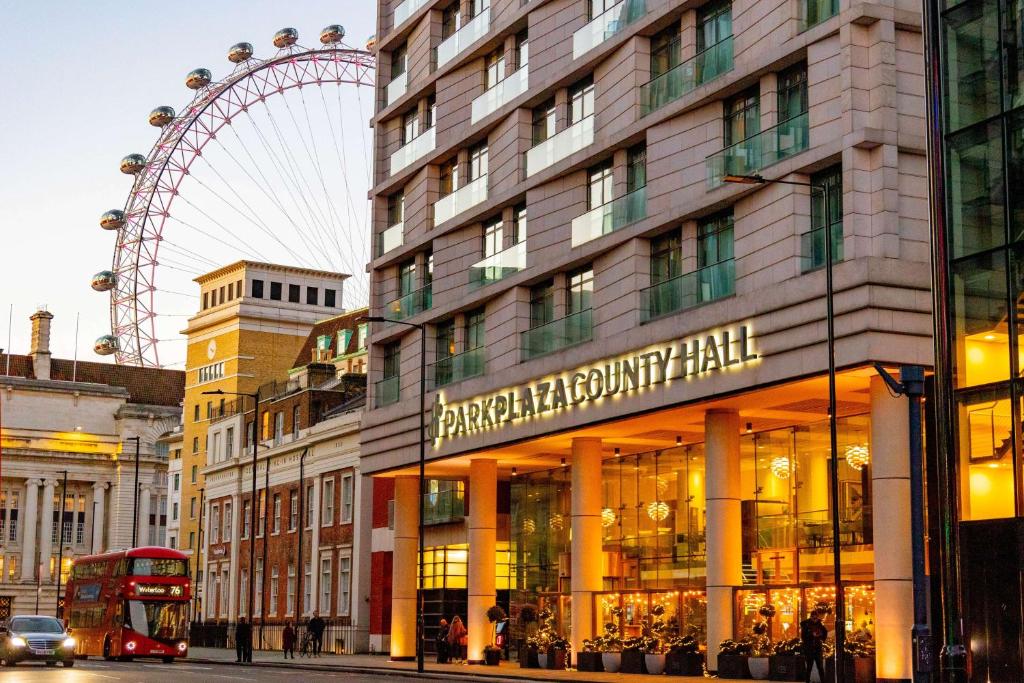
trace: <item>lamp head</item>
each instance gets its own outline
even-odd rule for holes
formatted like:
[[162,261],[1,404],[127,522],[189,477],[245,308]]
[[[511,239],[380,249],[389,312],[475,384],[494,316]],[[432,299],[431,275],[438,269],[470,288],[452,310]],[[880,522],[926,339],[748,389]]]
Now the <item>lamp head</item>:
[[746,175],[730,174],[723,177],[723,181],[727,183],[754,185],[766,184],[766,180],[760,175],[755,174],[751,175]]

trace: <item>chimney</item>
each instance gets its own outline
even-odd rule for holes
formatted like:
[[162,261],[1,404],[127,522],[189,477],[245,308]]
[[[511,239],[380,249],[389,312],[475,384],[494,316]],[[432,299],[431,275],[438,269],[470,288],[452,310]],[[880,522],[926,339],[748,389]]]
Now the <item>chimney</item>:
[[35,379],[50,380],[50,326],[53,315],[46,310],[40,309],[30,317],[32,324],[32,332],[30,353],[33,361]]

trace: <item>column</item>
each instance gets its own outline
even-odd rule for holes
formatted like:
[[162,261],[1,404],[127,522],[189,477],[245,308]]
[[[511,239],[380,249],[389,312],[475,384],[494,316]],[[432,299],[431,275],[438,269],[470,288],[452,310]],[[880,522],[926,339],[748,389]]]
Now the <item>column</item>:
[[230,534],[229,572],[230,580],[228,616],[230,620],[236,621],[239,614],[239,599],[241,568],[239,562],[239,547],[241,510],[239,494],[235,493],[231,497],[231,509],[232,515],[230,529],[224,530]]
[[105,508],[105,491],[109,484],[105,482],[98,482],[93,485],[93,498],[92,539],[92,553],[97,554],[103,552],[104,548],[103,543],[104,522]]
[[707,513],[706,529],[707,597],[707,641],[708,645],[707,666],[710,671],[717,671],[717,646],[722,640],[733,637],[733,593],[735,587],[742,585],[742,538],[740,464],[740,418],[738,413],[730,411],[708,411],[705,416],[706,487]]
[[603,557],[601,529],[601,440],[597,438],[575,438],[572,443],[571,494],[571,579],[572,613],[570,639],[573,652],[582,652],[583,640],[593,638],[593,593],[603,588]]
[[874,553],[876,672],[879,679],[889,681],[908,681],[912,679],[913,574],[911,536],[908,402],[905,398],[891,396],[880,377],[873,376],[870,387],[871,427],[870,462],[872,482],[872,500],[885,505],[885,514],[873,514],[873,547]]
[[420,479],[414,476],[402,476],[395,479],[394,526],[394,541],[392,579],[392,616],[390,653],[392,661],[412,661],[416,655],[417,623],[418,530],[420,507]]
[[[137,542],[138,546],[142,546],[149,545],[149,525],[151,498],[152,491],[149,486],[141,486],[139,493],[139,517],[137,521],[138,525]],[[205,519],[209,521],[209,515]],[[206,557],[205,552],[203,557]]]
[[484,664],[484,647],[490,643],[491,625],[485,617],[486,610],[496,603],[496,525],[497,461],[490,459],[475,459],[470,462],[468,541],[469,545],[468,558],[468,589],[467,620],[468,638],[467,661],[472,664]]
[[52,530],[54,506],[53,496],[57,480],[48,479],[43,482],[42,512],[41,512],[37,531],[40,535],[39,548],[39,561],[42,565],[42,583],[48,583],[50,579],[50,560],[52,553]]
[[34,582],[36,562],[36,542],[38,531],[37,517],[38,491],[41,481],[37,479],[30,479],[26,481],[25,506],[25,514],[22,531],[21,581],[26,582]]
[[[313,479],[313,498],[312,515],[309,547],[311,567],[310,585],[311,607],[316,606],[319,594],[319,572],[318,568],[320,548],[321,509],[320,498],[322,488],[320,474]],[[336,482],[336,486],[341,485]]]

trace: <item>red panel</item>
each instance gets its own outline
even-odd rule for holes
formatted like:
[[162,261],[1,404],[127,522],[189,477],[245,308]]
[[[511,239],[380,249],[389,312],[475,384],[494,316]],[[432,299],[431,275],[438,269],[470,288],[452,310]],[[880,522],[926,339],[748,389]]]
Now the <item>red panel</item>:
[[371,584],[369,629],[371,634],[389,634],[391,629],[391,587],[393,560],[393,554],[389,551],[371,553]]
[[373,528],[386,528],[388,525],[388,504],[394,497],[394,479],[390,478],[374,478],[373,483],[373,508],[372,513],[373,523]]

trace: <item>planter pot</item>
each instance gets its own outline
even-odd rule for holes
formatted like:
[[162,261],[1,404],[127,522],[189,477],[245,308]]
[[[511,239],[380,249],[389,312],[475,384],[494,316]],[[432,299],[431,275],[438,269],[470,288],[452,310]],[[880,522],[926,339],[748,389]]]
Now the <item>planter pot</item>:
[[[851,657],[849,656],[844,658],[844,672],[846,681],[851,681],[855,683],[875,683],[876,679],[875,674],[875,657]],[[835,667],[834,660],[830,658],[825,662],[826,666],[826,680],[835,680]]]
[[598,652],[579,652],[576,656],[576,667],[578,671],[585,672],[599,672],[604,671],[604,667],[602,663],[602,653]]
[[615,673],[619,672],[621,668],[621,652],[606,652],[601,654],[601,659],[604,672]]
[[538,660],[541,669],[548,669],[561,670],[566,668],[566,650],[557,649],[544,654],[538,654]]
[[549,654],[547,653],[537,653],[538,664],[539,668],[543,669],[547,669],[549,668],[548,664]]
[[666,654],[644,654],[644,662],[648,673],[654,675],[660,675],[664,673],[666,662]]
[[750,671],[748,665],[748,657],[745,655],[720,655],[718,657],[718,666],[717,673],[719,677],[725,679],[741,679],[750,678]]
[[770,673],[770,663],[768,657],[748,657],[748,665],[750,673],[750,677],[756,680],[767,680]]
[[497,649],[484,649],[484,655],[485,659],[484,664],[490,666],[499,666],[501,659],[501,650]]
[[704,659],[700,653],[690,653],[674,652],[670,651],[666,656],[665,672],[667,675],[690,676],[702,676]]
[[775,655],[770,658],[770,679],[774,681],[804,681],[806,676],[806,662],[805,658],[799,655]]
[[638,674],[645,673],[644,660],[644,656],[642,652],[638,650],[624,650],[621,654],[621,673]]
[[525,648],[520,650],[519,655],[520,668],[540,668],[537,650],[532,648]]

